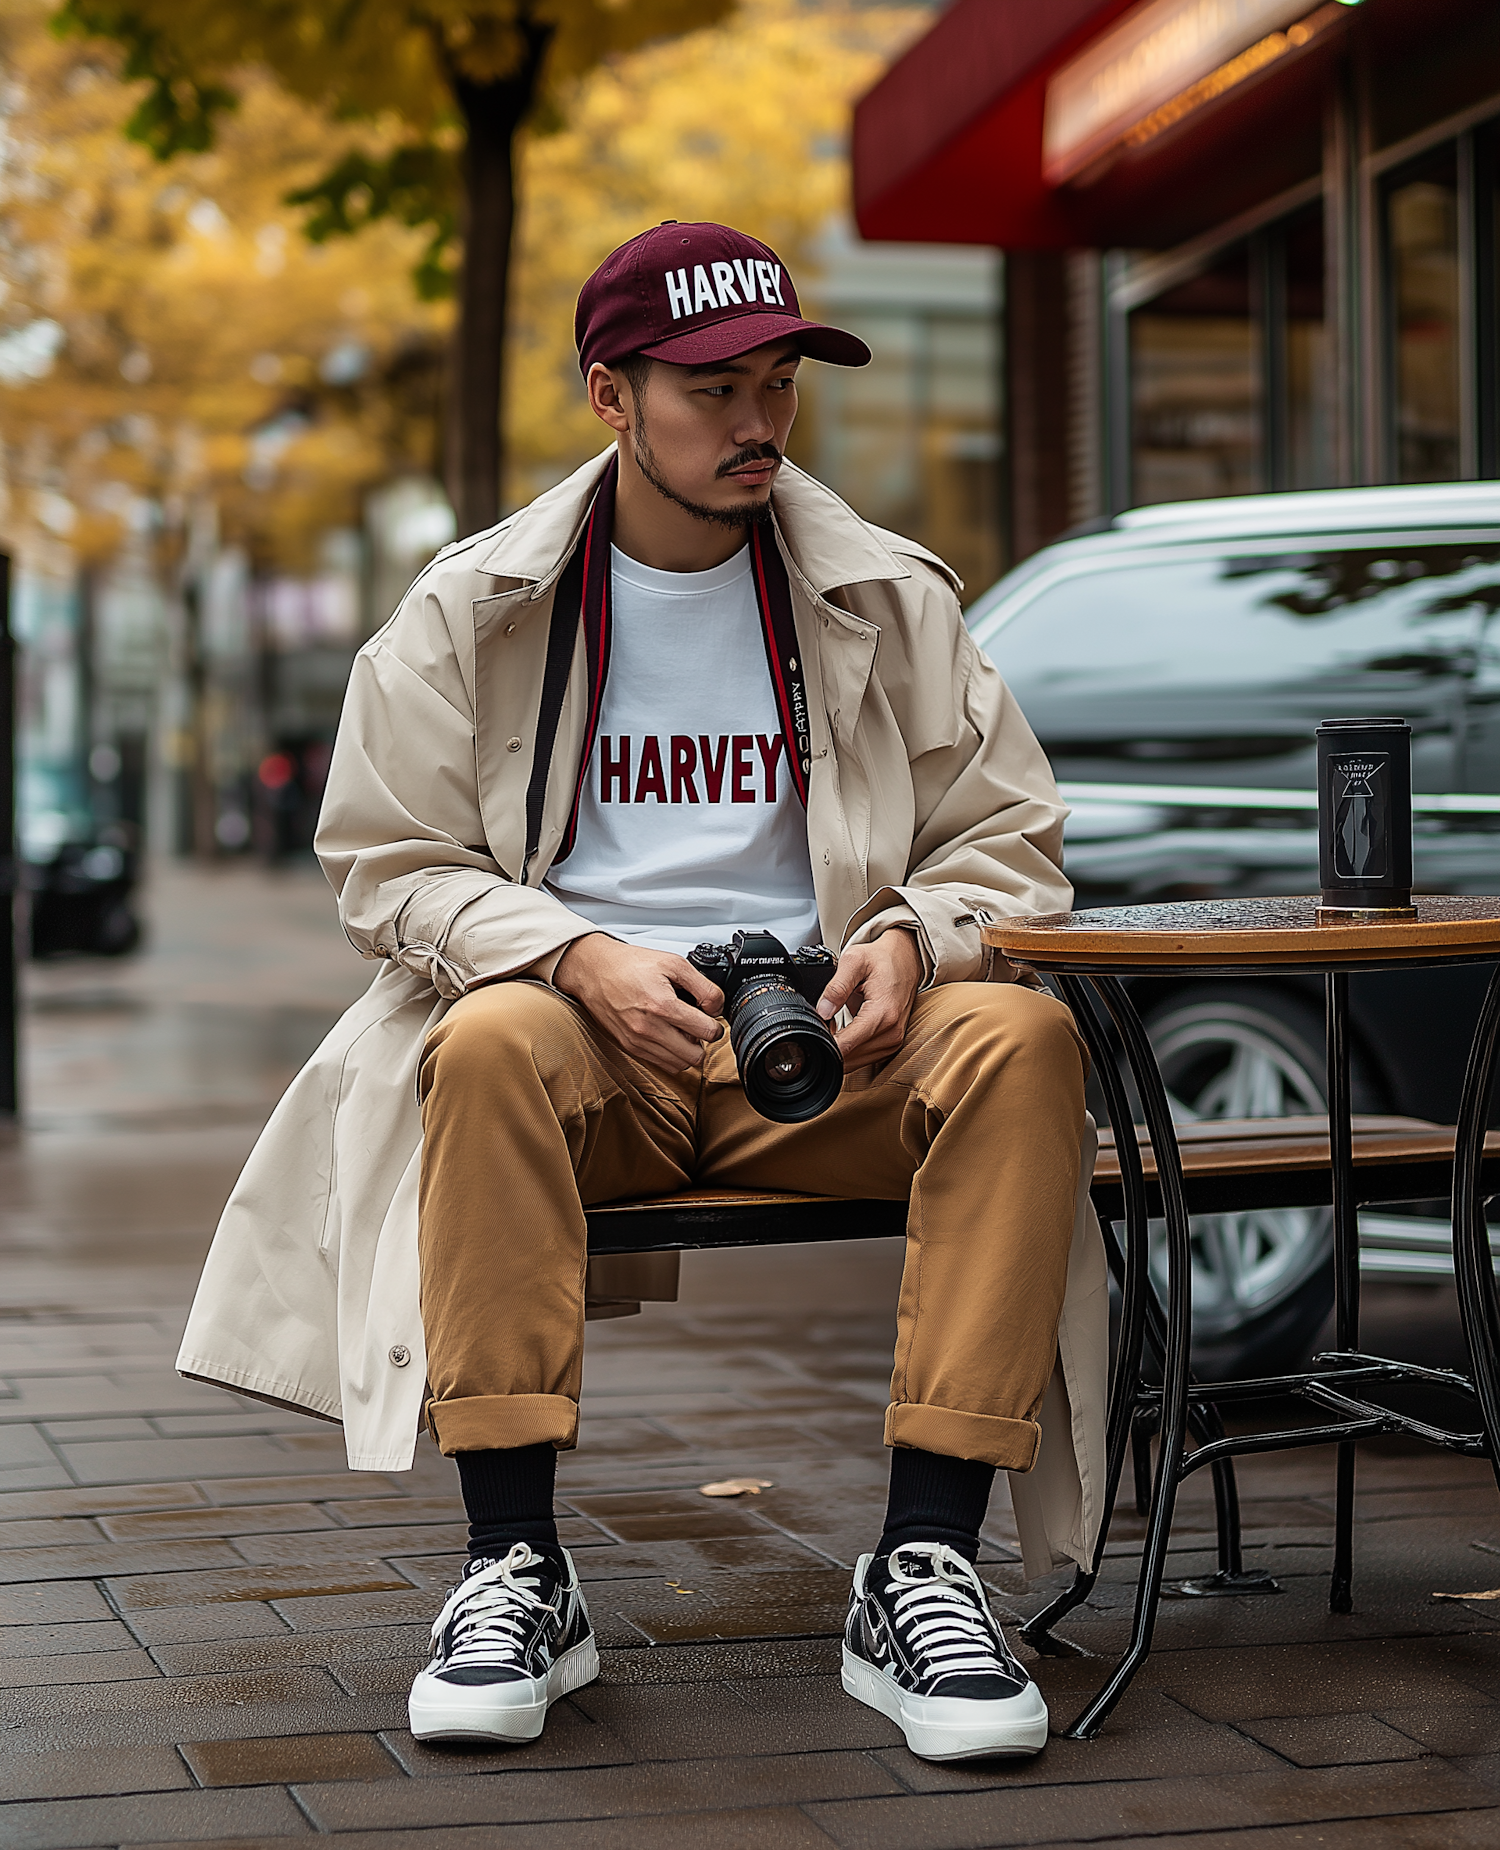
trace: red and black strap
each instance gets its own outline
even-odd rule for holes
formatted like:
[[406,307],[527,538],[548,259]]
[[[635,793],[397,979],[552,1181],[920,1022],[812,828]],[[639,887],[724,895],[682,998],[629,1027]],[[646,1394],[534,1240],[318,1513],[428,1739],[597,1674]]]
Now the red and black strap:
[[811,758],[810,726],[804,676],[794,622],[787,571],[779,549],[766,528],[759,524],[752,526],[750,534],[754,580],[772,686],[776,700],[794,788],[806,809]]
[[566,858],[575,844],[580,809],[600,717],[608,670],[612,625],[612,574],[611,547],[618,466],[618,457],[612,457],[598,489],[578,552],[582,552],[582,610],[587,661],[588,711],[575,790],[568,821],[556,859]]
[[582,533],[559,580],[554,596],[538,726],[526,802],[527,838],[520,883],[525,884],[540,841],[544,803],[560,714],[572,665],[580,616],[584,627],[587,670],[588,706],[582,753],[569,820],[556,859],[564,859],[574,845],[583,790],[597,731],[608,667],[611,621],[611,545],[618,457],[612,457],[593,500]]

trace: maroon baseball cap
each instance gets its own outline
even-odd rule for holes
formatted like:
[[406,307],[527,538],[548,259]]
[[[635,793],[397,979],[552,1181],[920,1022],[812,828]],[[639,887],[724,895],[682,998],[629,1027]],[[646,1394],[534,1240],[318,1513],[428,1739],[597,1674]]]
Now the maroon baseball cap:
[[793,284],[782,262],[766,244],[719,224],[665,222],[618,247],[585,283],[578,299],[574,332],[584,375],[594,363],[613,365],[635,352],[682,366],[728,361],[768,342],[791,336],[806,356],[844,366],[865,366],[873,356],[864,342],[848,332],[802,318]]

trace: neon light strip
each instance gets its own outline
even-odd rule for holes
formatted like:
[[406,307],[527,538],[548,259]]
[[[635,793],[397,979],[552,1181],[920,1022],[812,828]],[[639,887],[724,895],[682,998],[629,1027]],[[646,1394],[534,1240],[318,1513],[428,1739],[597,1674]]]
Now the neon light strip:
[[[1127,15],[1124,23],[1055,74],[1048,88],[1042,176],[1048,185],[1057,186],[1075,179],[1086,185],[1124,148],[1138,148],[1290,52],[1298,51],[1343,17],[1350,0],[1330,0],[1284,30],[1274,29],[1153,106],[1148,83],[1135,75],[1142,113],[1132,121],[1120,95],[1111,108],[1102,100],[1111,91],[1129,90],[1131,79],[1124,74],[1147,52],[1154,37],[1160,37],[1170,53],[1185,51],[1202,16],[1212,26],[1220,26],[1215,13],[1252,15],[1258,10],[1274,16],[1284,10],[1269,3],[1241,0],[1237,8],[1222,0],[1191,0],[1173,10],[1158,4]],[[1110,84],[1110,68],[1091,70],[1110,41],[1156,14],[1162,14],[1160,30],[1124,56]]]
[[1138,148],[1200,108],[1291,51],[1298,50],[1341,17],[1339,0],[1334,0],[1283,32],[1273,32],[1153,111],[1125,133],[1122,139],[1126,147]]

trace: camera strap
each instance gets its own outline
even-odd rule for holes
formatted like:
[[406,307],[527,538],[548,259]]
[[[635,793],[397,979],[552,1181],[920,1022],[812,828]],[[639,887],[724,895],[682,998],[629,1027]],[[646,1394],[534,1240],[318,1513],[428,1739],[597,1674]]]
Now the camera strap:
[[[526,799],[526,847],[520,882],[525,884],[540,842],[544,804],[561,711],[574,658],[580,620],[584,630],[588,694],[588,709],[574,794],[568,821],[553,864],[564,860],[575,845],[580,808],[597,733],[609,660],[611,632],[611,546],[618,458],[610,459],[573,552],[557,583],[553,603],[534,752]],[[755,525],[750,530],[753,578],[770,676],[794,790],[806,808],[811,761],[810,722],[786,565],[766,527]]]
[[520,879],[524,885],[540,842],[544,803],[559,721],[573,660],[580,618],[584,626],[588,692],[588,710],[580,763],[569,819],[555,861],[565,858],[574,845],[584,785],[598,726],[609,657],[611,569],[610,548],[619,460],[613,455],[592,502],[583,530],[555,589],[534,754],[526,798],[526,847]]
[[758,523],[749,529],[755,587],[772,686],[778,709],[793,786],[805,810],[807,803],[811,758],[810,723],[786,567],[777,544],[766,528]]

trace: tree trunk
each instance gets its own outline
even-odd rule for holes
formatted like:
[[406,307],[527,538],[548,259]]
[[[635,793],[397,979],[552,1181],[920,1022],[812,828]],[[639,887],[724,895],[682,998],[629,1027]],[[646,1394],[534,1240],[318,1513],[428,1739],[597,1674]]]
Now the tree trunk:
[[466,122],[464,245],[458,319],[454,335],[446,425],[448,492],[454,505],[460,538],[484,529],[499,519],[503,455],[502,430],[504,355],[509,274],[515,211],[513,152],[515,135],[534,102],[540,70],[554,28],[522,19],[525,56],[514,74],[500,81],[479,84],[455,72],[452,80],[455,99]]

